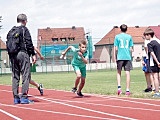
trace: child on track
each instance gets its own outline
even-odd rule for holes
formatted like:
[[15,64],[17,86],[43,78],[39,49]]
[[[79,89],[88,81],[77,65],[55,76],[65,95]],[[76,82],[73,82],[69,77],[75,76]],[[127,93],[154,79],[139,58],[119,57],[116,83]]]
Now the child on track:
[[[31,79],[29,82],[30,84],[36,87],[37,87],[37,88],[39,91],[42,96],[43,94],[43,85],[41,83],[39,84],[35,82],[35,81]],[[40,52],[35,46],[34,49],[42,61],[43,59],[44,61],[44,58]],[[32,67],[32,63],[30,63],[31,65]]]
[[[72,93],[73,92],[75,93],[77,90],[77,95],[81,97],[85,96],[81,92],[85,84],[86,72],[86,65],[88,62],[88,58],[87,43],[85,40],[82,40],[79,44],[79,49],[77,49],[73,46],[69,46],[63,53],[62,51],[62,56],[65,57],[65,55],[67,52],[68,51],[71,49],[74,53],[74,55],[71,63],[74,69],[76,76],[75,85],[72,89]],[[78,91],[77,89],[78,86]]]
[[114,58],[117,65],[117,79],[118,89],[117,93],[119,96],[122,92],[121,87],[121,73],[123,66],[126,74],[126,94],[127,96],[130,95],[130,89],[129,91],[130,85],[130,71],[132,68],[132,60],[131,62],[133,47],[133,40],[131,36],[132,35],[130,35],[126,33],[127,31],[127,25],[123,24],[120,26],[121,32],[121,33],[115,36],[114,43]]

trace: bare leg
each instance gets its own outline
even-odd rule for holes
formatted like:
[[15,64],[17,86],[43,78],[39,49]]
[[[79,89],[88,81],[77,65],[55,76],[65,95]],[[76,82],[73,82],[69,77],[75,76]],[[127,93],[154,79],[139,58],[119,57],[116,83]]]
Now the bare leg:
[[153,75],[150,73],[149,72],[151,84],[152,86],[152,90],[155,90],[155,87]]
[[81,75],[80,71],[78,71],[80,70],[76,71],[76,78],[75,83],[75,87],[76,89],[80,81]]
[[[146,80],[147,86],[147,88],[151,88],[151,77],[150,73],[148,73],[144,72]],[[152,80],[153,80],[153,79],[152,78]]]
[[117,70],[117,82],[118,86],[121,86],[121,70]]
[[126,71],[126,89],[128,89],[129,91],[130,85],[130,71]]
[[31,79],[29,83],[37,87],[38,89],[39,85],[39,84],[32,80]]
[[79,86],[79,88],[77,92],[81,92],[81,91],[83,88],[85,84],[85,78],[83,77],[81,77],[81,82]]
[[155,91],[158,92],[159,92],[159,84],[158,73],[152,73],[152,74],[154,78]]

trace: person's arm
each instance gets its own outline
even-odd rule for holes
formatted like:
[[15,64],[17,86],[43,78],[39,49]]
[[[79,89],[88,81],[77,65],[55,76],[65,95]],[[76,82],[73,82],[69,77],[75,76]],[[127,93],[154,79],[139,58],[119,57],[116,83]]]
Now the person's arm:
[[83,57],[83,54],[80,52],[78,52],[78,54],[82,59],[82,60],[86,65],[88,63],[88,59]]
[[117,60],[117,53],[118,51],[116,46],[114,46],[114,62],[118,61]]
[[41,60],[44,60],[44,58],[40,52],[39,49],[38,50],[35,46],[34,49],[37,53]]
[[157,64],[159,67],[160,65],[160,64],[155,54],[153,53],[155,52],[151,52],[151,55]]
[[36,63],[37,57],[36,59],[34,48],[32,41],[32,39],[29,31],[25,26],[25,31],[23,31],[24,33],[24,38],[26,43],[27,51],[29,55],[31,54],[32,55],[33,63],[33,64]]
[[69,46],[65,51],[61,53],[64,57],[68,51],[73,47],[71,46]]

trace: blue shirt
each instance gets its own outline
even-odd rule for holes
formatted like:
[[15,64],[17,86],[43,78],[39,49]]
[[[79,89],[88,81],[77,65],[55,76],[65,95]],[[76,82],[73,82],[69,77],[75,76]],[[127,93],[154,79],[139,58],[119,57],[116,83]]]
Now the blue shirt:
[[117,56],[117,60],[131,60],[131,54],[130,49],[133,45],[133,41],[132,37],[128,34],[124,33],[121,33],[117,35],[116,34],[114,42],[114,46],[116,46],[118,50]]
[[[71,64],[76,66],[83,67],[87,65],[83,62],[82,58],[78,55],[78,53],[80,50],[75,48],[75,47],[72,46],[71,49],[73,51],[74,55],[73,56],[72,63]],[[83,52],[83,57],[87,59],[88,59],[88,52],[87,50],[84,54]]]

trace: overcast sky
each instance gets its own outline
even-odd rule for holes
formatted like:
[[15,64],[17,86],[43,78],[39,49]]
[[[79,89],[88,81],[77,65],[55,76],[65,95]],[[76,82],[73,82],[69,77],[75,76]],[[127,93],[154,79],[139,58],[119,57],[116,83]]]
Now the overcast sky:
[[[59,28],[76,26],[77,27],[84,27],[85,32],[91,32],[94,44],[97,42],[115,26],[119,26],[124,23],[131,27],[132,26],[155,26],[160,25],[160,0],[0,0],[0,14],[3,18],[3,20],[0,24],[4,25],[0,32],[1,40],[6,41],[6,33],[10,30],[12,26],[16,25],[16,18],[18,14],[23,13],[27,14],[28,20],[27,27],[29,28],[32,38],[35,41],[37,38],[37,28],[44,28],[48,27],[53,28]],[[35,47],[37,42],[34,42]]]

